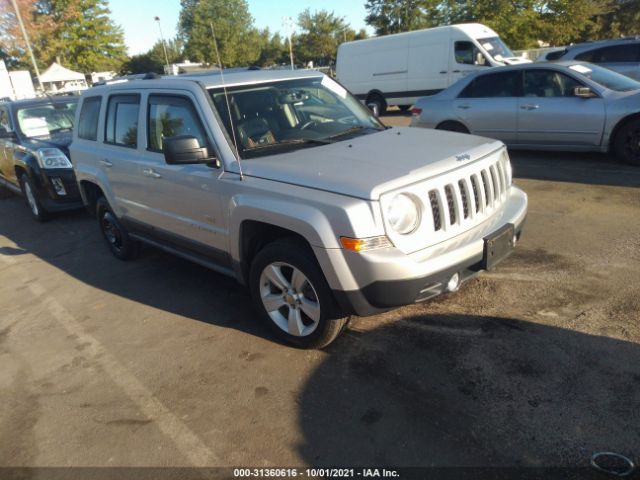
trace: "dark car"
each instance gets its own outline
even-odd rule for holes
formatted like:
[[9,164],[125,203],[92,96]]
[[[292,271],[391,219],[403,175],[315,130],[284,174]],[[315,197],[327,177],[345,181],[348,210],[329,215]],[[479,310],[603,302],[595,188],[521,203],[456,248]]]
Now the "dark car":
[[45,220],[51,212],[64,211],[83,207],[69,156],[68,147],[71,141],[73,126],[78,97],[59,97],[22,100],[0,104],[0,186],[24,196],[32,214],[39,221]]

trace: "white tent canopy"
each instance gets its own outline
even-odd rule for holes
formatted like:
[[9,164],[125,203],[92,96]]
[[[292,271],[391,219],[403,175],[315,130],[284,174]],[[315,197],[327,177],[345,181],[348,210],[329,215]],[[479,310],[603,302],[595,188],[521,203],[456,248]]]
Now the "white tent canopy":
[[55,62],[40,76],[40,80],[44,83],[57,82],[64,82],[78,80],[85,81],[85,76],[81,73],[73,71],[62,66]]

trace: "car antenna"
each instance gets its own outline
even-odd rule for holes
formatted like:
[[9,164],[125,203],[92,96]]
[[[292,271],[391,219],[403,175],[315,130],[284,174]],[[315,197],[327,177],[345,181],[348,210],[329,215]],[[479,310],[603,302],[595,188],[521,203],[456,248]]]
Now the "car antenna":
[[237,142],[233,120],[231,112],[229,99],[224,78],[223,69],[219,52],[218,47],[217,40],[215,35],[215,31],[212,22],[210,22],[210,26],[212,35],[218,64],[220,71],[220,75],[226,104],[231,128],[232,138],[234,146],[237,163],[239,168],[240,180],[244,180],[244,177],[242,168],[241,161],[238,149]]

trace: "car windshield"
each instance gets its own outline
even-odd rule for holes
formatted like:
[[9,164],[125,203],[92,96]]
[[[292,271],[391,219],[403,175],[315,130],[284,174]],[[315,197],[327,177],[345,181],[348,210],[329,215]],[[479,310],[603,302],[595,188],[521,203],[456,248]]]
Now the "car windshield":
[[77,103],[76,101],[68,102],[43,103],[18,109],[16,116],[19,129],[25,136],[30,137],[46,136],[59,132],[72,131]]
[[231,87],[226,88],[227,99],[222,88],[211,89],[210,94],[230,139],[234,136],[241,158],[249,158],[292,149],[317,146],[385,129],[373,114],[339,84],[327,76],[287,80]]
[[499,61],[504,58],[513,57],[515,56],[509,48],[500,38],[501,37],[490,37],[477,40],[483,48],[495,59]]
[[568,67],[571,68],[570,69],[591,80],[611,90],[622,92],[636,90],[640,89],[640,82],[608,69],[591,64],[575,64]]

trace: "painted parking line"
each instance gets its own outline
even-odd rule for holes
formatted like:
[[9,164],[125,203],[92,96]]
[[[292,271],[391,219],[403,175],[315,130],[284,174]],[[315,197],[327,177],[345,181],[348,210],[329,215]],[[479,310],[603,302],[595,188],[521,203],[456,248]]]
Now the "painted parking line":
[[[75,342],[86,345],[85,351],[101,366],[111,379],[131,400],[147,418],[153,419],[160,430],[173,441],[176,447],[192,465],[201,467],[220,465],[220,460],[204,443],[196,434],[175,415],[148,389],[128,370],[93,336],[86,332],[77,319],[40,284],[31,280],[29,273],[16,259],[8,255],[0,254],[0,262],[13,268],[15,274],[35,297],[40,300],[56,321],[71,335],[75,335]],[[7,237],[0,236],[3,247],[17,248]]]

